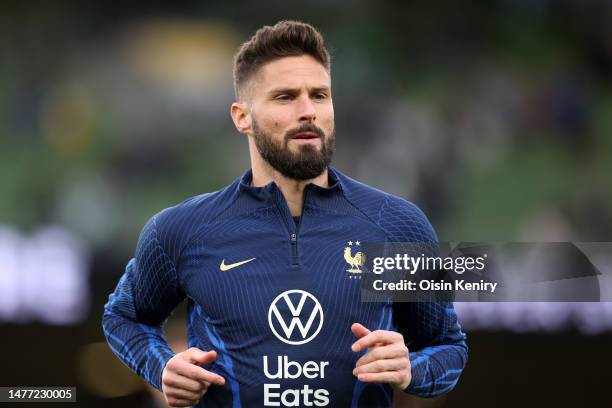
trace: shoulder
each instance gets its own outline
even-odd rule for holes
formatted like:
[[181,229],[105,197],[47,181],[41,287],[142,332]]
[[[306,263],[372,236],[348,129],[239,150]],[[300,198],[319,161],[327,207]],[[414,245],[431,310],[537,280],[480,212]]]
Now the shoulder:
[[214,192],[201,194],[187,199],[180,203],[162,210],[151,217],[145,225],[141,233],[139,242],[144,242],[154,240],[171,258],[176,259],[182,249],[195,233],[222,214],[234,202],[236,182]]
[[398,242],[406,241],[421,242],[437,242],[437,237],[431,224],[422,210],[412,202],[400,197],[375,188],[353,179],[335,170],[337,176],[342,184],[344,194],[349,202],[384,230],[390,240]]
[[157,223],[162,225],[167,229],[174,229],[183,227],[187,224],[195,225],[208,223],[219,215],[232,204],[231,185],[217,191],[201,194],[187,199],[180,203],[162,210],[152,217]]
[[428,242],[437,242],[437,236],[430,222],[425,214],[418,206],[411,202],[400,197],[389,194],[387,200],[381,210],[381,217],[380,222],[393,240],[399,241]]

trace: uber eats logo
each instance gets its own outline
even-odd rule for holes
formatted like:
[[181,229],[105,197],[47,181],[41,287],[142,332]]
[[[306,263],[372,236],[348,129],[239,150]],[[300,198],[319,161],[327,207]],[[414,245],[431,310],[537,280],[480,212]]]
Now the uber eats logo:
[[[327,406],[329,402],[329,391],[325,389],[312,389],[306,381],[312,379],[325,379],[325,370],[329,365],[329,361],[294,361],[287,355],[268,356],[263,355],[263,368],[265,376],[269,379],[278,381],[287,380],[298,380],[302,388],[287,388],[278,383],[264,383],[264,406],[308,407],[319,406]],[[313,295],[303,290],[294,289],[283,292],[272,301],[268,311],[268,322],[271,330],[278,339],[287,344],[295,346],[303,345],[314,339],[322,329],[324,318],[321,304]],[[292,386],[297,382],[291,381]]]

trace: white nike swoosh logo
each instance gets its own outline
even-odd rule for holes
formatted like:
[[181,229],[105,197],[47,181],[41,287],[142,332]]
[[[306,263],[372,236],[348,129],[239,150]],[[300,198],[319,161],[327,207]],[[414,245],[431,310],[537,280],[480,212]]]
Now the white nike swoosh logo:
[[223,259],[220,265],[220,270],[222,271],[226,271],[252,261],[256,259],[257,258],[252,258],[250,259],[234,263],[227,265],[225,264],[225,260]]

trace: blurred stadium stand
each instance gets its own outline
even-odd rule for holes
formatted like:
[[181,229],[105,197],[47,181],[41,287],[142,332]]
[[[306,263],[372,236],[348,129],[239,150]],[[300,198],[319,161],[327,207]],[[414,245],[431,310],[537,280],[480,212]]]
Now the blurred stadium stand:
[[[322,29],[333,56],[332,72],[338,144],[334,165],[357,179],[414,201],[428,214],[442,241],[611,241],[612,218],[612,1],[516,0],[441,2],[314,1],[302,8],[289,2],[223,2],[219,0],[122,6],[98,2],[4,3],[0,8],[0,286],[1,385],[76,385],[80,407],[154,407],[156,403],[143,384],[114,358],[103,342],[100,321],[102,307],[132,254],[140,228],[151,215],[190,196],[220,188],[238,177],[248,165],[247,141],[234,130],[228,111],[233,98],[231,60],[236,47],[259,26],[288,18],[307,20]],[[552,406],[608,406],[607,385],[612,379],[607,363],[612,336],[612,303],[529,304],[462,304],[456,306],[469,337],[470,360],[457,389],[449,395],[426,401],[407,398],[395,406],[427,407]],[[182,309],[173,317],[173,339],[180,345]]]

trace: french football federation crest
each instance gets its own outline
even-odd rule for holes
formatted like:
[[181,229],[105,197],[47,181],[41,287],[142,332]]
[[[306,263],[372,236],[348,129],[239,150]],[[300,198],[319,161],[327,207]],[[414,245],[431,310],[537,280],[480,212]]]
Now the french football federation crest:
[[[352,251],[353,241],[349,241],[348,246],[344,248],[344,258],[347,263],[350,267],[346,271],[352,274],[362,274],[360,267],[364,265],[366,261],[366,256],[362,251],[358,251],[353,255]],[[355,245],[360,246],[360,241],[355,241]]]

